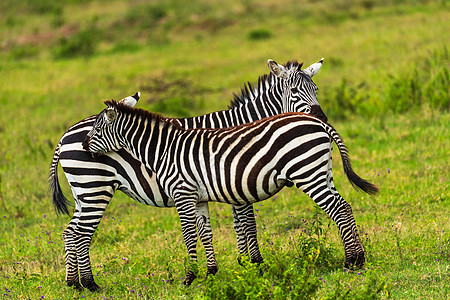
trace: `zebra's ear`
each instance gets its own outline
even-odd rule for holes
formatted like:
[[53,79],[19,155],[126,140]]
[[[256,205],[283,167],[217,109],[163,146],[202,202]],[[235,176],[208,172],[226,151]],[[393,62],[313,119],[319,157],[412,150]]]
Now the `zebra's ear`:
[[117,113],[114,107],[109,107],[106,109],[105,118],[107,122],[107,123],[111,123],[116,119]]
[[323,63],[324,59],[325,58],[320,58],[322,59],[317,62],[304,69],[303,72],[312,77],[319,71]]
[[268,65],[271,72],[273,74],[278,77],[285,79],[288,78],[288,73],[284,66],[278,64],[274,61],[270,59],[268,61]]
[[118,104],[122,104],[130,107],[134,107],[137,103],[140,98],[140,92],[136,92],[133,96],[129,96],[120,100],[118,103]]

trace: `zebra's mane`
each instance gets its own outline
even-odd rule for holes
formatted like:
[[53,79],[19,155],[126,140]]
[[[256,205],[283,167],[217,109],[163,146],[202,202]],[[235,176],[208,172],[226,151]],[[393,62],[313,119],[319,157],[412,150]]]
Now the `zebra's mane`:
[[141,118],[151,120],[156,122],[160,122],[172,125],[179,129],[183,128],[176,122],[172,122],[173,118],[168,118],[163,116],[163,115],[139,108],[134,108],[124,104],[116,102],[115,100],[105,100],[104,102],[108,107],[112,107],[123,113],[128,114],[130,114]]
[[[266,89],[266,84],[271,82],[274,76],[276,76],[271,73],[265,74],[259,77],[257,87],[254,89],[251,83],[249,82],[242,87],[239,95],[233,92],[233,98],[228,108],[231,109],[242,105],[247,103],[250,99],[254,99],[258,96],[261,89],[264,90]],[[294,60],[289,60],[285,65],[286,68],[289,69],[297,68],[298,71],[300,71],[302,66],[303,66],[303,62],[299,63],[298,61]]]

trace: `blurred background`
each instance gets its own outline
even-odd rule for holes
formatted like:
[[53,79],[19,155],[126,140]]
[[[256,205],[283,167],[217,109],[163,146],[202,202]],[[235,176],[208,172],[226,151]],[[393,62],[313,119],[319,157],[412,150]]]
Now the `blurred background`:
[[[448,210],[449,158],[449,27],[450,13],[448,0],[271,0],[267,1],[239,0],[224,1],[208,0],[187,1],[181,0],[152,1],[76,0],[57,1],[49,0],[2,0],[0,4],[0,213],[0,242],[4,275],[17,272],[29,275],[33,272],[14,269],[9,264],[40,256],[39,252],[15,242],[20,234],[35,235],[45,223],[50,231],[66,225],[68,218],[57,218],[52,208],[47,178],[53,151],[61,135],[73,124],[102,110],[106,99],[118,100],[140,90],[142,97],[137,106],[175,117],[195,116],[227,108],[235,93],[239,93],[246,82],[256,83],[259,76],[268,73],[267,60],[272,59],[283,65],[289,60],[304,62],[306,67],[324,57],[324,66],[313,79],[319,88],[318,99],[331,124],[337,128],[352,151],[357,173],[383,186],[376,207],[369,196],[354,208],[357,213],[372,215],[386,209],[387,214],[383,220],[392,220],[419,197],[432,206],[425,208],[416,207],[410,211],[431,210],[435,220],[449,228],[441,206]],[[120,195],[109,213],[138,218],[145,219],[149,211],[139,206],[137,210],[124,195]],[[63,284],[62,242],[55,237],[59,247],[49,257],[56,265],[41,262],[41,270],[60,272],[54,276]],[[338,169],[345,194],[355,195]],[[166,213],[172,218],[165,230],[177,226],[176,213]],[[314,204],[303,195],[302,205],[311,210]],[[60,169],[60,180],[68,197],[70,192]],[[220,223],[232,226],[229,213]],[[217,208],[216,217],[220,220],[221,213]],[[336,249],[340,248],[337,236]],[[5,256],[14,253],[12,259]]]

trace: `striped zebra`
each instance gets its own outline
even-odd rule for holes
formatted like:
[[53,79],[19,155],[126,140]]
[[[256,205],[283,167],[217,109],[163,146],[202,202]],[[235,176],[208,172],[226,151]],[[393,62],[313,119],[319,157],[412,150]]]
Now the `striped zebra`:
[[[69,214],[68,206],[69,202],[62,193],[57,176],[57,166],[60,161],[75,199],[75,212],[67,228],[63,233],[65,249],[66,277],[67,284],[81,289],[83,285],[91,290],[99,289],[94,280],[90,266],[89,251],[90,242],[108,204],[116,190],[120,190],[140,203],[157,207],[173,207],[174,203],[164,191],[152,172],[126,149],[108,153],[100,157],[92,157],[90,153],[83,149],[81,143],[91,129],[97,115],[85,119],[72,126],[61,138],[54,153],[49,179],[52,191],[53,202],[58,212]],[[258,83],[254,88],[249,82],[234,98],[229,109],[194,118],[172,119],[175,123],[184,128],[210,127],[214,128],[235,126],[285,112],[294,111],[310,113],[324,120],[327,120],[317,101],[316,94],[317,87],[311,79],[318,71],[323,63],[323,59],[302,70],[302,64],[292,61],[283,66],[269,60],[270,73],[259,78]],[[253,212],[253,205],[232,207],[238,248],[241,257],[249,253],[252,262],[259,263],[263,261],[256,238],[256,224]],[[125,105],[134,106],[139,98],[138,94],[121,101]],[[208,223],[209,222],[207,204],[202,209]]]
[[[341,138],[332,126],[310,115],[302,113],[286,113],[239,126],[219,129],[184,129],[177,124],[142,109],[135,109],[110,101],[104,101],[107,106],[98,116],[83,145],[89,151],[98,155],[127,148],[153,172],[166,193],[173,201],[179,215],[184,239],[192,264],[197,263],[197,231],[206,251],[207,263],[207,274],[216,274],[218,268],[213,249],[211,227],[207,224],[203,209],[208,201],[215,201],[240,206],[245,206],[269,198],[286,186],[296,186],[312,198],[338,225],[345,248],[346,264],[361,265],[364,259],[364,249],[358,236],[350,205],[341,197],[334,186],[331,166],[332,140],[336,143],[341,154],[345,173],[352,184],[358,188],[370,194],[374,194],[379,190],[376,186],[356,175],[352,169],[346,148]],[[190,285],[196,277],[195,268],[190,268],[186,275],[185,284]]]

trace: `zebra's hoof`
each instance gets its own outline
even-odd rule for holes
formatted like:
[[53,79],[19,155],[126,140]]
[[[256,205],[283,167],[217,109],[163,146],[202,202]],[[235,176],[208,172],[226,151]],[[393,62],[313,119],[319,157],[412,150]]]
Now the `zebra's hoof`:
[[87,280],[83,280],[82,278],[81,282],[83,286],[84,287],[88,289],[89,291],[94,292],[99,291],[101,289],[99,285],[97,285],[93,279]]
[[195,279],[196,279],[196,275],[192,272],[191,271],[187,273],[186,278],[183,283],[183,285],[188,286],[190,286]]
[[213,266],[215,267],[208,267],[207,272],[207,276],[211,275],[215,275],[218,271],[218,266]]
[[76,281],[67,281],[67,285],[70,287],[72,287],[79,291],[83,291],[84,289],[83,287],[78,280]]
[[355,262],[355,269],[362,269],[364,267],[365,263],[365,258],[363,254],[362,256],[358,256]]
[[85,287],[89,289],[89,291],[94,292],[96,292],[100,290],[102,288],[94,282],[92,282],[94,283],[89,286],[87,286]]

